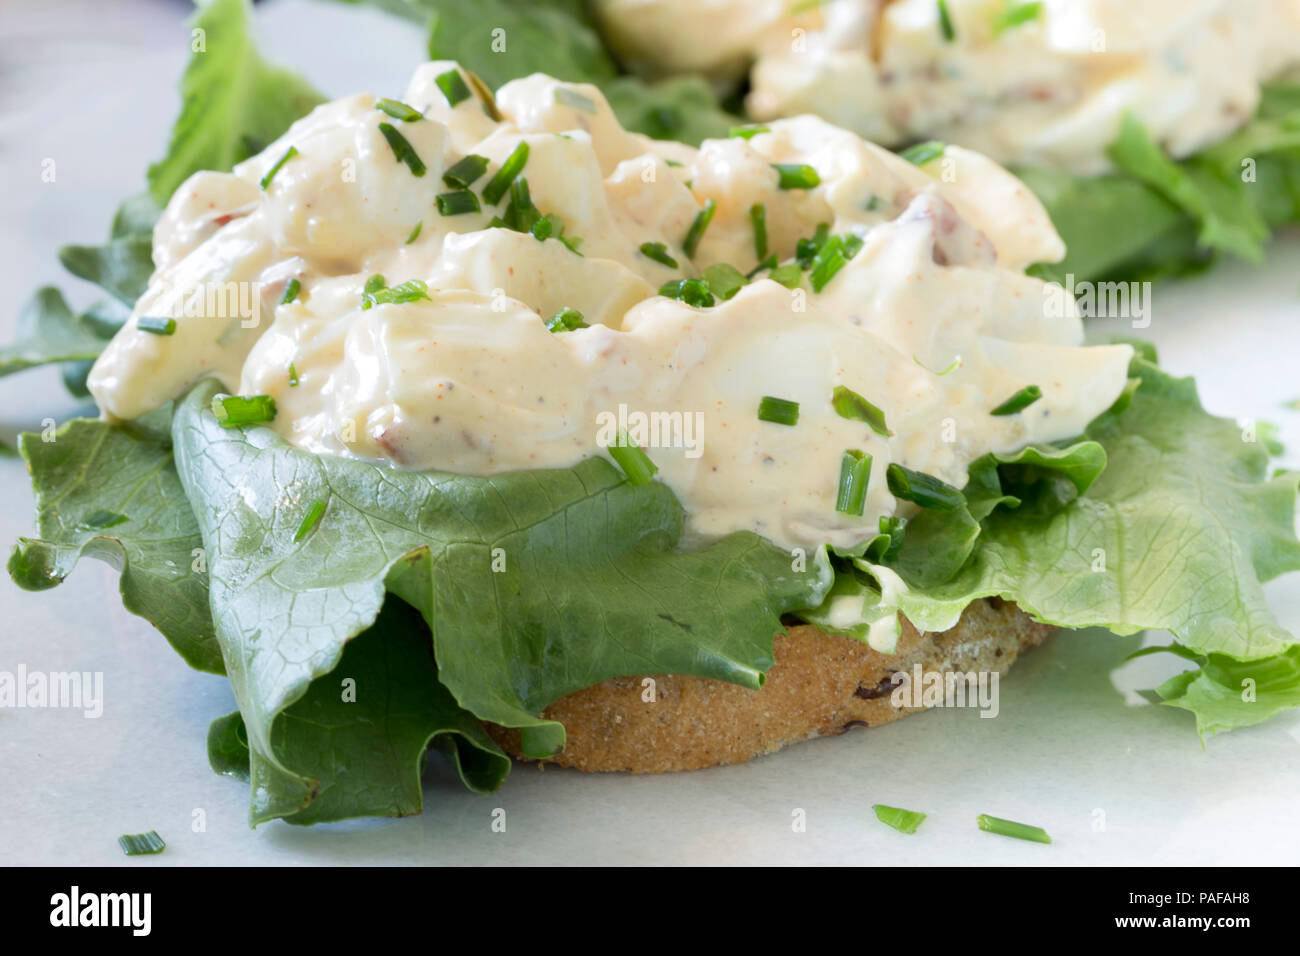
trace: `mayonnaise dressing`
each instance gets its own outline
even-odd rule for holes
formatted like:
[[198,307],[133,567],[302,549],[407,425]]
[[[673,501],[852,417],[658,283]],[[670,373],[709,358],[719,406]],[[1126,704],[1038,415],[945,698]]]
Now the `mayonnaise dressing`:
[[796,0],[600,0],[596,7],[609,39],[625,61],[650,73],[704,72],[721,81],[735,81],[751,67],[748,109],[759,120],[810,112],[888,146],[931,138],[961,143],[1007,164],[1047,164],[1090,175],[1107,170],[1106,147],[1115,139],[1123,113],[1131,110],[1175,156],[1186,156],[1224,137],[1250,117],[1258,104],[1260,83],[1300,64],[1300,0],[1044,0],[1039,17],[999,30],[998,17],[1017,4],[999,0],[945,0],[954,38],[944,39],[937,0],[829,0],[807,3]]
[[[434,81],[455,65],[435,62],[419,68],[403,100],[425,115],[415,122],[394,121],[363,94],[322,106],[232,173],[198,173],[177,190],[154,234],[157,271],[133,316],[97,361],[88,383],[107,418],[129,420],[176,397],[201,378],[215,375],[231,392],[272,395],[279,409],[272,427],[300,449],[415,468],[477,475],[568,466],[602,452],[622,427],[647,453],[688,514],[689,530],[704,536],[750,529],[786,547],[850,546],[875,533],[878,517],[913,507],[889,494],[884,469],[893,461],[960,486],[974,457],[1075,436],[1121,393],[1131,352],[1129,346],[1083,347],[1080,319],[1047,285],[1022,273],[1027,263],[1060,258],[1063,248],[1037,200],[1010,174],[978,154],[955,148],[922,169],[814,117],[773,122],[768,132],[690,147],[648,140],[622,130],[598,90],[537,75],[507,85],[497,95],[498,123],[475,97],[451,107]],[[784,260],[823,223],[834,236],[856,236],[862,246],[820,292],[757,278],[729,300],[701,309],[655,293],[661,285],[724,262],[748,272],[759,262],[750,209],[765,205],[768,246]],[[559,216],[575,246],[489,225],[509,201],[459,215],[439,215],[442,172],[469,153],[488,158],[488,172],[471,187],[478,193],[522,141],[530,148],[523,174],[538,210]],[[835,509],[841,458],[848,448],[873,456],[864,514],[842,514]],[[428,299],[362,308],[363,286],[377,272],[392,286],[415,278],[428,284]],[[830,398],[843,384],[882,410],[892,436],[836,414]],[[821,177],[814,189],[780,189],[775,163],[807,164]],[[392,121],[428,169],[416,177],[378,130]],[[758,420],[764,395],[800,403],[794,427]],[[1030,383],[1042,388],[1043,398],[1016,416],[991,416],[991,409]],[[692,258],[682,244],[707,199],[717,208]],[[544,322],[564,307],[581,310],[589,327],[551,333]],[[161,314],[177,319],[174,336],[139,330],[133,318]],[[242,298],[205,294],[230,282],[251,287]],[[640,252],[643,243],[660,243],[677,268]],[[262,190],[258,183],[291,146],[297,151]],[[299,294],[282,304],[287,284],[297,280]]]

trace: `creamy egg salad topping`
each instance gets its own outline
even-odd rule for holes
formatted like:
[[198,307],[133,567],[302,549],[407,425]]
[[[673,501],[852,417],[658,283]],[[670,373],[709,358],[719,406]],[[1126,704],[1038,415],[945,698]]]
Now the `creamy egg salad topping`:
[[[1078,435],[1125,387],[1129,346],[1081,347],[1083,329],[1070,301],[1021,271],[1029,262],[1059,259],[1064,249],[1036,199],[1012,176],[978,153],[953,148],[923,169],[814,117],[785,120],[695,149],[624,132],[598,90],[537,75],[507,84],[493,100],[451,62],[421,66],[401,102],[357,95],[322,106],[232,173],[198,172],[176,192],[155,230],[156,273],[130,320],[97,361],[88,383],[108,419],[136,418],[212,375],[236,396],[270,396],[278,409],[270,425],[302,450],[474,475],[573,465],[627,434],[681,500],[693,531],[713,535],[747,528],[787,547],[850,546],[875,533],[879,518],[917,507],[892,495],[885,470],[892,462],[959,487],[974,457]],[[837,511],[846,450],[860,454],[865,501]],[[1008,415],[991,412],[1032,385],[1042,397]]]
[[1251,117],[1259,100],[1259,84],[1300,63],[1300,0],[982,0],[600,0],[597,7],[610,41],[628,63],[654,73],[702,72],[723,80],[737,79],[752,67],[747,108],[758,119],[813,113],[888,146],[932,138],[961,143],[1005,163],[1057,165],[1085,175],[1106,170],[1105,148],[1115,139],[1123,113],[1131,110],[1174,155],[1184,157],[1222,138]]

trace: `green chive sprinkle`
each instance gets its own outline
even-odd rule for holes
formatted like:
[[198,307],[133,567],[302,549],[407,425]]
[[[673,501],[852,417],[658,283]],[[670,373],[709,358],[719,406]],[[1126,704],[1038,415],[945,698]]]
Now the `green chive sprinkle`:
[[570,88],[558,86],[554,90],[554,98],[555,102],[592,114],[596,113],[597,109],[596,102],[589,97]]
[[295,277],[290,279],[286,284],[284,292],[279,304],[287,304],[293,302],[298,298],[301,288],[301,284],[299,279]]
[[796,243],[796,262],[803,268],[809,268],[820,251],[829,238],[829,223],[819,223],[812,237],[799,238]]
[[552,236],[556,226],[550,216],[541,216],[532,226],[529,232],[532,236],[540,241],[544,241]]
[[714,297],[707,282],[702,279],[681,279],[666,283],[658,289],[658,294],[670,298],[680,300],[691,306],[701,308],[714,306]]
[[369,295],[385,288],[386,284],[385,277],[381,274],[374,274],[367,279],[364,285],[363,290],[364,295]]
[[397,160],[406,164],[414,176],[421,177],[425,175],[427,168],[407,139],[390,124],[382,122],[377,125],[381,133],[387,141]]
[[521,177],[510,183],[510,201],[506,211],[505,220],[515,231],[529,232],[542,216],[531,199],[530,191],[527,179]]
[[1036,20],[1040,16],[1043,6],[1041,2],[1024,2],[1005,9],[997,13],[993,21],[993,33],[995,37],[1008,30]]
[[794,401],[771,396],[763,396],[760,401],[757,416],[759,420],[786,426],[793,426],[797,424],[799,413],[799,403]]
[[496,205],[505,195],[511,184],[523,169],[527,161],[529,153],[529,147],[526,141],[521,141],[482,190],[483,199],[489,205]]
[[1041,389],[1036,385],[1029,385],[1019,390],[1006,400],[993,409],[990,414],[996,416],[1006,416],[1018,413],[1042,398]]
[[682,243],[682,248],[688,258],[693,258],[700,242],[716,211],[716,202],[710,197],[702,208],[696,215]]
[[914,353],[912,357],[915,364],[937,376],[942,377],[947,375],[962,365],[963,361],[960,355],[957,355],[943,371],[935,372],[922,363]]
[[288,380],[290,387],[297,387],[300,383],[298,374],[295,363],[291,362],[288,369]]
[[730,127],[729,135],[730,137],[748,140],[756,135],[771,132],[770,127],[758,124],[751,124]]
[[665,244],[661,242],[647,242],[640,245],[639,250],[641,254],[654,261],[673,269],[678,268],[678,263],[668,252]]
[[580,311],[566,307],[557,312],[553,317],[546,322],[547,329],[554,333],[574,330],[589,327]]
[[1052,840],[1043,828],[995,817],[986,814],[982,814],[977,817],[978,827],[984,831],[1028,841],[1050,844]]
[[481,211],[479,200],[476,194],[469,190],[459,190],[457,191],[440,194],[436,197],[436,202],[439,213],[444,216],[451,216]]
[[884,412],[859,394],[843,385],[839,385],[834,388],[832,399],[832,405],[836,413],[844,419],[864,422],[877,434],[883,437],[892,437],[894,433],[888,428]]
[[842,240],[838,237],[833,237],[824,244],[813,261],[809,277],[810,284],[815,292],[820,292],[843,267],[848,261],[845,254]]
[[919,826],[926,819],[927,814],[919,812],[876,804],[871,807],[879,821],[905,834],[914,834]]
[[415,242],[419,236],[422,230],[422,220],[416,222],[416,224],[405,241],[406,246]]
[[245,425],[266,423],[274,420],[277,411],[275,401],[268,395],[246,396],[213,396],[210,408],[221,426],[227,428],[239,427]]
[[879,196],[872,194],[863,206],[866,211],[876,211],[886,204],[884,202]]
[[472,96],[471,92],[458,70],[452,69],[436,77],[435,82],[444,95],[450,105],[454,107]]
[[945,42],[950,43],[954,42],[956,35],[955,31],[946,0],[937,0],[938,15],[941,34]]
[[779,173],[779,188],[783,190],[798,189],[810,189],[820,185],[820,177],[812,166],[805,164],[773,164],[773,168]]
[[712,293],[725,302],[735,296],[738,291],[746,285],[746,277],[738,269],[727,263],[718,263],[709,266],[704,269],[701,276],[708,285]]
[[767,277],[792,290],[801,284],[803,274],[802,270],[797,264],[789,263],[773,269]]
[[142,316],[137,319],[137,328],[141,331],[163,336],[169,336],[174,334],[176,329],[176,322],[174,318],[166,317]]
[[151,831],[143,834],[119,836],[118,842],[125,855],[130,856],[160,854],[165,848],[165,843],[156,831]]
[[836,505],[836,511],[855,516],[860,516],[864,513],[865,501],[869,483],[872,456],[856,449],[850,449],[843,452]]
[[260,188],[265,191],[274,177],[285,163],[299,154],[295,147],[291,145],[281,157],[267,172],[260,181]]
[[388,98],[381,98],[376,103],[376,108],[390,116],[405,122],[412,122],[424,119],[422,114],[406,103]]
[[468,154],[446,170],[443,175],[443,181],[449,186],[456,189],[468,188],[472,183],[476,181],[486,172],[489,162],[486,157],[476,154]]
[[365,310],[379,304],[403,304],[430,299],[426,283],[417,279],[412,279],[398,285],[391,287],[380,288],[364,294],[361,308]]
[[922,166],[943,156],[946,146],[943,142],[933,140],[915,144],[902,151],[899,155],[915,165]]
[[954,510],[964,502],[964,498],[958,489],[935,477],[924,473],[911,470],[897,464],[890,464],[886,470],[886,479],[889,490],[896,498],[913,502],[922,507],[945,511]]
[[768,256],[768,241],[766,225],[766,209],[765,204],[755,204],[750,207],[749,213],[754,235],[754,242],[756,258],[761,261]]
[[119,513],[101,509],[91,515],[83,522],[85,526],[97,529],[105,529],[125,522],[130,519]]
[[295,543],[300,541],[318,524],[326,509],[325,501],[317,499],[312,501],[297,530],[293,539]]
[[625,430],[620,430],[617,437],[617,443],[607,448],[611,456],[623,471],[630,485],[641,485],[647,483],[659,469],[640,447],[632,445]]

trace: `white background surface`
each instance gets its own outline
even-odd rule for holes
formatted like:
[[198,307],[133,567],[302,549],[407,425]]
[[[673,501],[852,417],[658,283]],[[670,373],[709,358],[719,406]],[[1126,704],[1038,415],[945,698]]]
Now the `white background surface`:
[[[1142,640],[1091,632],[1061,635],[1022,660],[1002,684],[1000,718],[982,721],[974,711],[937,711],[885,727],[801,745],[742,767],[663,777],[596,776],[519,766],[496,796],[469,795],[436,756],[431,762],[422,817],[297,828],[279,822],[248,829],[245,786],[209,771],[204,744],[208,722],[234,708],[225,679],[190,671],[148,624],[122,611],[113,570],[88,560],[57,590],[29,595],[0,575],[0,670],[103,671],[106,704],[99,720],[59,710],[0,710],[0,864],[49,864],[629,863],[1092,864],[1294,863],[1300,856],[1300,715],[1212,739],[1202,751],[1188,713],[1147,704],[1136,694],[1181,668],[1164,654],[1115,669]],[[142,188],[145,165],[160,155],[178,106],[177,81],[188,55],[187,4],[165,0],[8,0],[0,17],[0,337],[8,341],[20,302],[40,283],[56,282],[81,306],[97,294],[60,271],[55,249],[65,242],[101,242],[119,199]],[[1278,240],[1264,269],[1227,264],[1206,278],[1157,287],[1151,337],[1170,371],[1196,375],[1211,411],[1278,421],[1288,445],[1300,448],[1300,415],[1279,405],[1300,396],[1300,240]],[[380,14],[297,0],[279,0],[258,9],[264,49],[334,96],[364,89],[395,96],[423,54],[417,30]],[[52,368],[0,380],[0,439],[78,412]],[[31,488],[20,461],[0,458],[0,545],[32,532]],[[1056,841],[1050,847],[980,833],[973,820],[981,811],[1044,826]],[[902,836],[876,822],[869,808],[875,802],[927,811],[930,817],[915,837]],[[1268,586],[1283,625],[1300,632],[1300,575]],[[169,845],[159,857],[124,860],[115,837],[156,828]],[[506,833],[491,832],[491,812],[500,806],[507,814]],[[44,158],[57,161],[57,182],[40,182]],[[807,832],[791,832],[796,807],[807,813]],[[192,832],[195,810],[206,815],[206,831]]]

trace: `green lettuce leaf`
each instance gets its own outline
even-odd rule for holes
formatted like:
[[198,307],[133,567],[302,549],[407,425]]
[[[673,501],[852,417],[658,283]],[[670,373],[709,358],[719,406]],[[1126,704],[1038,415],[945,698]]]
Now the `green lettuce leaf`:
[[[1300,569],[1300,544],[1294,532],[1297,474],[1269,475],[1269,454],[1263,443],[1246,441],[1238,425],[1205,413],[1190,379],[1174,379],[1140,358],[1134,360],[1132,373],[1141,383],[1129,397],[1089,426],[1085,442],[1055,461],[1037,462],[1037,506],[998,507],[987,514],[962,570],[940,584],[913,576],[913,589],[900,598],[899,608],[922,629],[942,629],[951,625],[970,601],[993,595],[1010,600],[1039,620],[1069,628],[1100,626],[1122,635],[1149,628],[1169,630],[1201,668],[1160,691],[1167,702],[1194,712],[1202,735],[1262,721],[1300,695],[1296,644],[1268,609],[1261,584],[1285,572]],[[1079,456],[1079,449],[1094,443],[1105,452],[1105,469],[1096,475],[1090,465],[1075,477],[1093,477],[1066,503],[1061,482],[1043,484],[1043,478]],[[1016,498],[1025,495],[1025,473],[999,466],[1000,489]],[[1238,677],[1254,675],[1267,692],[1253,702],[1242,699]],[[987,471],[984,484],[966,492],[976,502],[988,499]],[[895,568],[907,580],[912,570],[901,562]]]
[[1067,257],[1060,263],[1035,265],[1030,273],[1062,283],[1069,274],[1077,281],[1137,281],[1201,271],[1224,252],[1257,263],[1270,230],[1300,221],[1300,84],[1277,83],[1265,86],[1257,115],[1234,135],[1195,156],[1175,162],[1166,155],[1135,119],[1128,117],[1110,151],[1117,172],[1102,177],[1082,177],[1048,168],[1020,168],[1015,171],[1043,202],[1067,246]]
[[35,366],[55,362],[62,363],[92,361],[103,348],[106,338],[96,316],[73,314],[62,294],[53,286],[39,288],[19,314],[16,340],[9,346],[0,348],[0,377]]
[[29,590],[43,590],[61,583],[83,555],[99,558],[120,571],[123,606],[154,624],[191,667],[219,674],[225,671],[209,610],[206,561],[199,530],[174,468],[165,416],[157,415],[130,426],[110,426],[96,420],[75,419],[48,436],[28,433],[20,437],[20,450],[32,473],[37,505],[37,538],[21,538],[7,565],[14,582]]
[[181,183],[199,169],[226,170],[265,148],[294,122],[324,100],[300,75],[267,63],[257,51],[250,32],[251,7],[247,0],[202,0],[192,26],[195,38],[191,59],[181,83],[182,111],[174,126],[166,154],[148,169],[149,190],[156,202],[163,206]]
[[[613,676],[664,672],[687,673],[758,687],[772,660],[772,641],[785,611],[819,602],[829,579],[818,566],[796,572],[791,555],[751,534],[735,534],[695,550],[676,550],[684,523],[679,503],[661,482],[633,487],[604,459],[590,459],[572,469],[526,472],[484,479],[436,473],[402,473],[363,462],[316,456],[290,447],[268,429],[226,430],[208,410],[216,386],[205,382],[182,403],[172,424],[177,467],[207,547],[213,615],[249,742],[254,775],[276,794],[275,807],[298,806],[306,773],[293,769],[276,746],[276,722],[319,678],[337,668],[346,643],[373,625],[389,591],[419,610],[432,631],[439,680],[461,706],[481,720],[521,728],[525,752],[544,757],[563,747],[563,727],[536,716],[555,699]],[[296,542],[304,515],[316,500],[327,506],[317,525]]]

